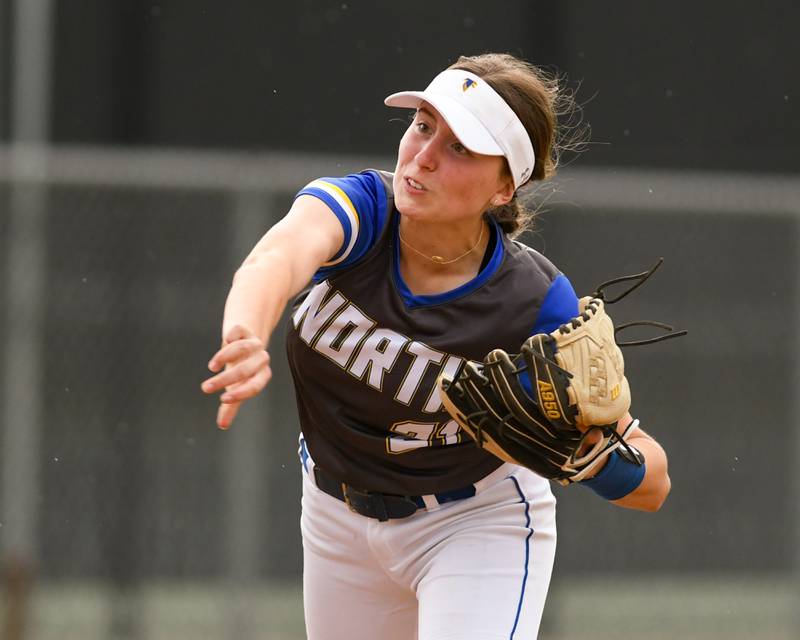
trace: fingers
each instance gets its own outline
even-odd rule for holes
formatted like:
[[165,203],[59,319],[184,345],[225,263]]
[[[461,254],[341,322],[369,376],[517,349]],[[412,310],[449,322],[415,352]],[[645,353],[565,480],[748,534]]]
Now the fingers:
[[219,372],[226,365],[240,360],[250,354],[264,350],[264,346],[258,338],[253,337],[238,339],[225,345],[216,353],[212,357],[208,365],[210,370],[214,372]]
[[220,429],[227,430],[231,425],[235,418],[241,404],[240,402],[227,404],[225,403],[220,404],[217,414],[217,424]]
[[220,404],[217,414],[217,424],[220,429],[227,430],[233,422],[243,401],[256,395],[264,388],[271,378],[271,370],[267,367],[256,372],[254,376],[244,382],[228,387],[220,398]]
[[222,429],[228,429],[234,421],[242,402],[256,395],[264,388],[271,378],[270,357],[266,351],[263,342],[248,329],[237,325],[228,330],[224,337],[224,345],[211,359],[208,364],[209,369],[216,374],[202,383],[201,388],[207,394],[223,391],[220,397],[220,406],[217,413],[217,425]]
[[262,391],[271,378],[272,375],[270,367],[266,367],[257,371],[249,378],[235,385],[227,386],[225,393],[220,397],[220,401],[226,404],[241,403],[242,401],[253,397]]
[[270,359],[268,354],[262,350],[254,353],[236,364],[227,366],[226,370],[204,381],[202,385],[202,390],[207,393],[212,393],[221,389],[244,381],[252,377],[262,370],[269,369],[269,365]]

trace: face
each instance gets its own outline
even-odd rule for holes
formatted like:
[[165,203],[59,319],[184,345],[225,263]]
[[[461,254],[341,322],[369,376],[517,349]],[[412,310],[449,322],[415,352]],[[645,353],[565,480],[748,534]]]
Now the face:
[[400,142],[393,184],[397,209],[406,217],[422,220],[455,222],[479,217],[489,206],[507,203],[514,194],[513,181],[506,171],[504,157],[475,154],[464,147],[438,112],[427,103],[423,103]]

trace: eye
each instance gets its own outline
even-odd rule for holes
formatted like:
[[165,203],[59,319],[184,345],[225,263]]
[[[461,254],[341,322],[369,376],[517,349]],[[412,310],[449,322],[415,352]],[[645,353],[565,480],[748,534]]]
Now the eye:
[[468,154],[469,150],[461,143],[457,142],[452,145],[453,150],[457,152],[455,153],[462,154]]
[[415,124],[416,130],[421,133],[425,133],[429,131],[431,129],[430,128],[427,123],[421,121],[417,121]]

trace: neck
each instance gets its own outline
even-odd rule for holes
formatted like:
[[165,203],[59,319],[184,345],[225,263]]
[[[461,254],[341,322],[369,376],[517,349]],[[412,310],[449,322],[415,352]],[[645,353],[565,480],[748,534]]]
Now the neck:
[[476,220],[471,220],[462,224],[424,222],[407,219],[401,216],[399,230],[401,258],[404,263],[411,265],[418,263],[422,266],[442,270],[447,267],[460,272],[474,264],[479,266],[490,238],[490,227],[482,217]]

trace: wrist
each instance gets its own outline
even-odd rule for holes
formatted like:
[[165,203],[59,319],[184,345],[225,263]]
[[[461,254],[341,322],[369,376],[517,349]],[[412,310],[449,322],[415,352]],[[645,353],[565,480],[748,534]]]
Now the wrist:
[[646,467],[643,455],[635,448],[626,443],[609,454],[603,466],[591,477],[583,479],[578,483],[590,489],[608,501],[621,499],[637,489],[644,478],[646,471]]

